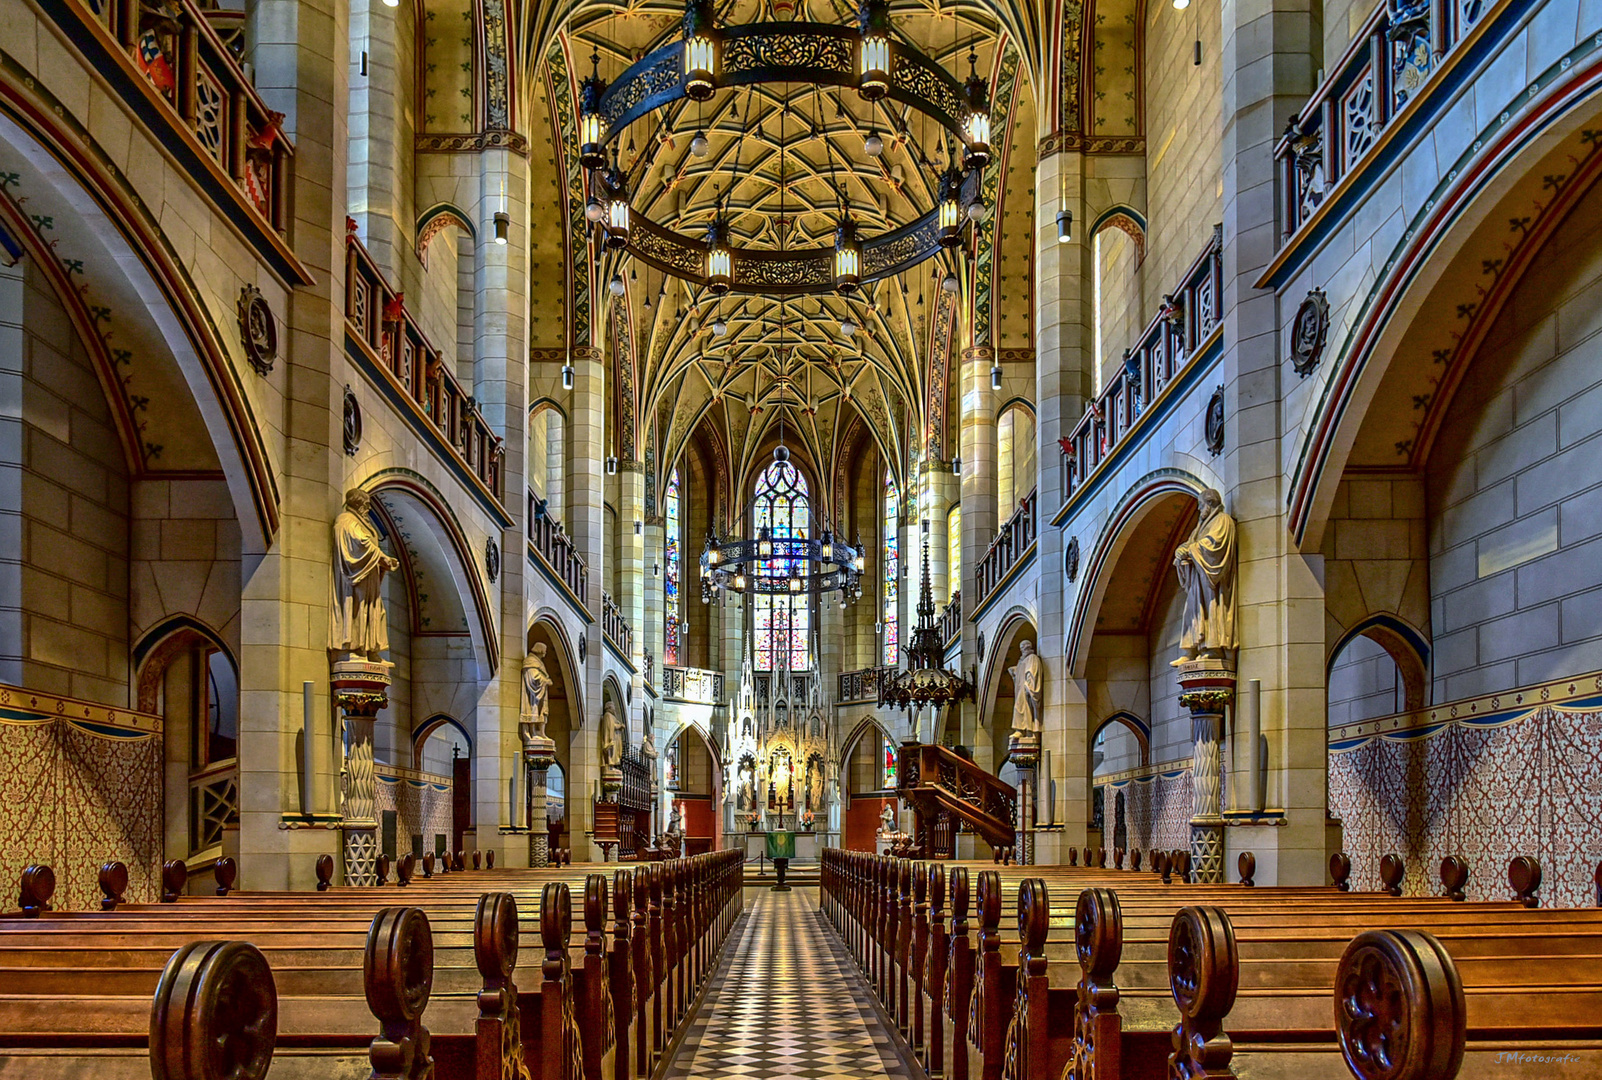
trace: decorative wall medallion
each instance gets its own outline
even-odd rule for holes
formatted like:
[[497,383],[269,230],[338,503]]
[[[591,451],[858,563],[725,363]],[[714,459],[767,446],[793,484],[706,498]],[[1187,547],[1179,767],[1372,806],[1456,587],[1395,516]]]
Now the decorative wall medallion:
[[266,375],[272,371],[277,355],[278,343],[276,321],[266,300],[255,286],[247,285],[242,288],[238,304],[238,315],[242,343],[247,359],[260,375]]
[[1223,385],[1218,385],[1208,403],[1205,420],[1205,437],[1207,448],[1212,455],[1216,456],[1223,450],[1225,438],[1224,407],[1225,401]]
[[363,436],[363,424],[362,413],[359,401],[348,384],[344,389],[342,436],[343,446],[347,455],[354,456],[360,448]]
[[1305,376],[1315,369],[1321,359],[1326,343],[1329,324],[1329,307],[1322,289],[1311,290],[1300,306],[1292,323],[1290,347],[1293,367],[1298,375]]
[[501,567],[501,555],[498,543],[492,534],[486,539],[485,562],[485,568],[488,579],[491,584],[496,583]]
[[577,640],[577,645],[578,657],[581,664],[585,662],[587,650],[587,635],[580,635]]
[[985,651],[986,641],[984,632],[982,630],[978,635],[976,644],[977,652],[977,659],[982,661],[985,655]]
[[1076,582],[1080,564],[1080,551],[1077,537],[1072,537],[1069,542],[1065,552],[1065,570],[1067,581],[1071,584]]

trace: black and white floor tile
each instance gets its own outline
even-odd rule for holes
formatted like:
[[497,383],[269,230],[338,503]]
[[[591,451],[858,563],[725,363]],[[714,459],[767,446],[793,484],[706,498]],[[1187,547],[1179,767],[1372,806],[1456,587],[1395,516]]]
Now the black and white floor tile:
[[677,1054],[663,1080],[786,1080],[908,1080],[913,1075],[900,1059],[853,962],[819,915],[816,889],[799,888],[787,893],[753,891],[738,931]]

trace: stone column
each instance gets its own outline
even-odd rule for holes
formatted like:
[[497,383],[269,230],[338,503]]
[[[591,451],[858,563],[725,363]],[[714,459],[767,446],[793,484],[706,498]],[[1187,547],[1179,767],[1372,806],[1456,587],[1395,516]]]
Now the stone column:
[[326,637],[332,561],[330,524],[339,509],[348,459],[340,449],[342,387],[365,385],[344,352],[345,236],[340,224],[346,214],[350,57],[348,0],[260,0],[251,6],[247,40],[257,88],[269,108],[284,113],[284,131],[296,147],[288,202],[293,218],[287,233],[297,259],[310,271],[311,285],[293,288],[283,318],[280,392],[262,382],[263,404],[283,438],[276,452],[281,515],[277,534],[262,544],[246,528],[240,621],[239,844],[242,889],[311,889],[316,856],[335,853],[340,837],[331,829],[295,827],[301,822],[296,744],[303,725],[303,681],[315,682],[317,711],[324,717],[313,745],[318,790],[330,796],[319,812],[333,810],[340,730],[325,683],[330,671]]
[[374,721],[377,713],[387,705],[392,666],[388,663],[345,660],[333,664],[331,686],[343,723],[344,762],[341,772],[341,806],[345,883],[353,885],[377,885],[376,862],[378,851],[376,811],[376,782],[373,745]]
[[[965,619],[971,618],[980,600],[975,573],[998,528],[996,473],[998,451],[994,392],[991,388],[990,370],[994,361],[994,350],[988,346],[976,346],[964,349],[961,368],[960,437],[962,524],[962,600]],[[963,708],[962,741],[974,749],[976,763],[987,771],[992,771],[990,740],[979,736],[989,718],[979,716],[979,706],[971,703]],[[964,636],[961,662],[963,671],[983,665],[974,636]]]
[[549,835],[546,823],[547,811],[547,778],[549,766],[555,761],[555,743],[550,738],[536,735],[529,743],[525,756],[525,766],[529,775],[528,858],[530,867],[543,867],[550,864]]
[[1179,668],[1180,704],[1190,710],[1193,724],[1193,769],[1194,800],[1190,844],[1193,872],[1198,883],[1220,883],[1224,881],[1223,802],[1223,770],[1222,766],[1224,718],[1234,699],[1235,674],[1226,661],[1210,658],[1185,661]]
[[660,597],[664,580],[659,576],[652,578],[646,556],[645,521],[646,514],[644,465],[637,461],[624,461],[620,464],[617,547],[619,564],[615,570],[618,593],[615,599],[631,631],[629,659],[635,670],[627,717],[622,718],[629,734],[629,745],[638,746],[643,738],[644,692],[644,656],[646,648],[646,596],[648,592]]
[[[1320,554],[1295,550],[1285,523],[1286,503],[1281,405],[1284,398],[1280,302],[1273,292],[1256,286],[1279,245],[1272,146],[1314,86],[1318,7],[1309,0],[1224,0],[1220,7],[1223,134],[1223,353],[1221,375],[1225,393],[1225,447],[1212,466],[1219,473],[1227,507],[1239,524],[1238,623],[1243,632],[1237,666],[1240,677],[1262,681],[1262,729],[1269,749],[1268,804],[1284,810],[1284,822],[1253,831],[1247,843],[1257,856],[1259,884],[1314,885],[1326,881],[1326,792],[1325,611]],[[1302,298],[1287,297],[1286,322]]]
[[573,348],[574,385],[571,392],[570,461],[576,482],[569,489],[572,537],[589,570],[587,604],[592,620],[579,647],[583,684],[582,701],[569,701],[572,729],[568,783],[568,830],[575,861],[601,861],[601,850],[585,835],[593,832],[595,786],[600,777],[599,728],[602,705],[602,654],[601,617],[605,548],[603,493],[600,471],[596,466],[607,454],[605,431],[606,383],[602,349],[586,346]]
[[[1038,651],[1045,668],[1045,689],[1042,702],[1042,746],[1050,750],[1049,774],[1038,777],[1038,788],[1055,785],[1053,821],[1063,829],[1038,835],[1036,857],[1043,863],[1065,862],[1068,848],[1084,846],[1090,807],[1090,774],[1086,705],[1081,681],[1065,654],[1068,624],[1083,578],[1067,581],[1063,553],[1075,539],[1084,552],[1093,545],[1094,537],[1079,537],[1049,524],[1063,503],[1065,461],[1057,441],[1070,433],[1082,414],[1088,382],[1088,355],[1093,339],[1089,322],[1090,245],[1085,243],[1084,160],[1082,154],[1054,149],[1048,141],[1041,144],[1035,182],[1036,400],[1037,469],[1040,524],[1037,546]],[[1076,225],[1071,243],[1058,242],[1056,216],[1066,203]]]
[[1009,739],[1009,755],[1018,771],[1015,853],[1019,865],[1033,865],[1035,861],[1035,838],[1038,763],[1040,758],[1040,737],[1036,735],[1021,735],[1015,732]]

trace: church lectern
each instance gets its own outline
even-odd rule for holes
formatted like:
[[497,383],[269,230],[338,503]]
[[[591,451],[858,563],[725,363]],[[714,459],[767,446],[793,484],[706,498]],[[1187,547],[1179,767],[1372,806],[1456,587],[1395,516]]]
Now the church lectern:
[[771,831],[765,834],[767,857],[773,861],[776,869],[777,882],[770,891],[791,891],[785,880],[789,860],[795,856],[795,833],[787,831]]

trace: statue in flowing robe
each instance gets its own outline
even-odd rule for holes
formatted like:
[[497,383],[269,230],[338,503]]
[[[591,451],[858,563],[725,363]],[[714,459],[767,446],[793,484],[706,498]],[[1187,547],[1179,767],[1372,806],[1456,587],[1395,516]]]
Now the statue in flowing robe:
[[544,642],[536,642],[523,661],[522,670],[523,695],[520,730],[525,749],[529,748],[533,739],[546,739],[550,692],[553,682],[543,659],[548,648]]
[[382,552],[377,532],[369,521],[371,495],[360,489],[351,489],[346,495],[345,506],[333,524],[333,572],[331,593],[329,650],[359,660],[380,661],[389,647],[387,617],[382,598],[382,581],[385,573],[398,569],[400,561]]
[[1014,703],[1012,725],[1014,737],[1038,735],[1042,731],[1041,704],[1044,674],[1043,663],[1035,651],[1034,643],[1026,639],[1020,642],[1020,659],[1012,670],[1014,681]]
[[1200,496],[1200,517],[1190,537],[1175,550],[1174,562],[1184,603],[1180,645],[1183,653],[1176,665],[1204,657],[1217,658],[1227,649],[1238,649],[1236,585],[1237,551],[1237,526],[1235,520],[1224,511],[1222,497],[1217,490],[1208,489]]
[[601,723],[601,761],[603,768],[611,769],[619,766],[622,755],[622,733],[621,724],[612,704],[608,702],[604,708]]

